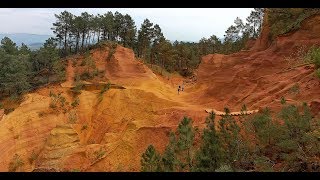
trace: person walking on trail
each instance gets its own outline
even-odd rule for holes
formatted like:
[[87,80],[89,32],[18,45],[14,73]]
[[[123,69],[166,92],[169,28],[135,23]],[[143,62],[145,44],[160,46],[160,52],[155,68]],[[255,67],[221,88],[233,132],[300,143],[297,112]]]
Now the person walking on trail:
[[178,89],[178,96],[181,88],[179,84]]
[[181,91],[184,91],[184,82],[183,82],[181,87]]

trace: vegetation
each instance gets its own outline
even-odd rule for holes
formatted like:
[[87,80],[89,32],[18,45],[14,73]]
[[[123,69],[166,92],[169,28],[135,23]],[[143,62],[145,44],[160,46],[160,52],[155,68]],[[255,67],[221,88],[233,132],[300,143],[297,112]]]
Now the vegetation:
[[76,124],[77,118],[77,112],[74,110],[73,110],[69,112],[68,115],[68,123],[74,124],[75,122]]
[[57,94],[56,94],[51,91],[50,92],[50,96],[51,100],[49,104],[49,107],[55,110],[55,112],[57,112],[61,110],[62,110],[63,113],[66,113],[69,108],[70,110],[70,106],[69,101],[68,103],[66,99],[63,95],[62,97],[62,92],[60,92]]
[[55,44],[54,39],[48,39],[40,49],[35,51],[31,51],[24,43],[19,49],[16,45],[11,39],[5,37],[1,40],[0,53],[0,92],[2,95],[2,97],[9,96],[19,96],[25,92],[27,92],[44,84],[56,82],[64,80],[64,74],[65,69],[63,63],[59,58],[58,51]]
[[94,152],[96,160],[100,159],[105,155],[106,151],[101,148],[99,150]]
[[317,76],[320,80],[320,68],[316,70],[315,71],[316,78]]
[[98,95],[98,102],[100,103],[103,99],[103,95],[106,91],[110,89],[111,83],[109,82],[106,84],[104,84],[100,91]]
[[79,97],[76,97],[72,103],[71,104],[72,107],[75,107],[79,105],[80,101]]
[[[190,124],[191,120],[185,117],[181,122],[177,130],[178,137],[172,132],[169,136],[169,142],[163,154],[158,153],[154,147],[150,145],[142,156],[141,165],[143,171],[207,171],[212,172],[249,171],[320,171],[317,158],[320,154],[319,148],[320,144],[318,131],[319,127],[319,120],[312,118],[310,110],[305,102],[300,106],[290,105],[283,102],[283,109],[276,115],[267,108],[252,116],[244,116],[245,120],[240,134],[240,128],[233,117],[229,115],[230,110],[225,108],[226,115],[219,119],[218,130],[215,125],[215,113],[210,113],[206,120],[207,127],[203,130],[202,136],[199,146],[194,146],[193,128]],[[275,168],[275,163],[280,163],[281,167]],[[190,153],[190,150],[195,149],[195,153]]]
[[18,169],[24,165],[24,163],[20,156],[17,154],[15,154],[13,158],[9,164],[8,171],[10,172],[14,172]]
[[28,158],[30,164],[31,164],[38,158],[39,154],[38,154],[33,150],[30,157],[29,156],[29,160]]
[[319,14],[320,13],[319,8],[271,8],[267,10],[269,11],[268,15],[268,23],[270,26],[270,38],[273,39],[277,36],[283,34],[299,29],[303,20],[315,14]]
[[88,125],[83,125],[81,129],[81,131],[86,130],[88,127]]
[[160,156],[158,152],[155,149],[153,145],[149,145],[145,152],[145,153],[142,154],[141,165],[141,171],[144,172],[154,172],[159,171],[161,170],[160,163]]
[[80,94],[82,89],[84,85],[84,84],[80,79],[80,77],[77,73],[75,76],[75,85],[72,89],[72,91],[76,94]]
[[[243,48],[246,42],[250,38],[257,38],[261,30],[262,19],[264,10],[261,8],[255,8],[247,19],[247,23],[245,25],[239,17],[235,21],[235,25],[230,26],[226,32],[224,43],[214,35],[208,39],[202,38],[198,43],[192,42],[180,42],[176,41],[172,43],[164,37],[161,28],[158,24],[153,24],[149,19],[145,19],[141,25],[141,29],[137,30],[135,23],[129,14],[124,15],[118,12],[113,13],[109,11],[103,15],[99,14],[95,15],[84,12],[78,17],[69,12],[65,11],[55,15],[56,21],[53,25],[52,29],[60,48],[60,54],[64,56],[75,53],[81,52],[85,52],[89,49],[104,45],[108,47],[109,53],[106,60],[109,61],[114,53],[117,43],[133,49],[139,58],[143,59],[148,64],[157,65],[170,72],[176,71],[185,76],[191,75],[193,70],[199,65],[201,56],[211,53],[223,53],[227,54],[238,51]],[[82,79],[91,77],[88,73],[84,74]]]
[[312,46],[314,47],[311,47],[305,56],[306,61],[313,63],[315,67],[315,73],[316,77],[320,78],[320,47]]

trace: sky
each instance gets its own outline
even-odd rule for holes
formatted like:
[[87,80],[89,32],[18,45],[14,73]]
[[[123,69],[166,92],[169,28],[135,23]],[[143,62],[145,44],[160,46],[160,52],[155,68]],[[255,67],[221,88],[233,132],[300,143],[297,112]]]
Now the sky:
[[172,41],[176,40],[181,41],[198,41],[203,37],[208,38],[212,35],[215,35],[220,38],[223,38],[224,33],[237,17],[239,17],[244,21],[250,14],[252,8],[0,8],[0,33],[23,33],[40,34],[53,35],[51,28],[55,20],[54,14],[58,14],[63,11],[66,10],[75,15],[80,15],[81,13],[86,11],[91,14],[103,14],[109,11],[115,12],[117,11],[123,14],[128,14],[133,18],[138,29],[145,18],[148,18],[151,22],[160,26],[166,38]]

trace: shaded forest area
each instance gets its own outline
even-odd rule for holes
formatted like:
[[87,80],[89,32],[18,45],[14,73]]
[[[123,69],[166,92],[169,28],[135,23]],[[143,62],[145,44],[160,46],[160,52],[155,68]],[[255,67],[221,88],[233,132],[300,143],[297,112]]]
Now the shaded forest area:
[[[141,158],[141,171],[154,172],[187,172],[191,171],[202,172],[248,172],[252,171],[261,172],[283,171],[300,172],[305,172],[320,171],[320,165],[319,161],[320,151],[319,130],[320,120],[313,118],[309,108],[305,102],[302,106],[288,105],[284,99],[282,99],[282,109],[280,113],[272,112],[267,108],[252,117],[245,114],[246,109],[245,104],[241,110],[242,114],[237,120],[229,114],[230,110],[225,108],[226,115],[216,122],[216,118],[214,113],[210,113],[206,120],[206,128],[201,132],[196,128],[193,127],[191,118],[185,117],[180,123],[176,131],[170,133],[170,140],[162,154],[155,149],[153,145],[149,145]],[[196,136],[201,137],[198,143],[196,141]]]

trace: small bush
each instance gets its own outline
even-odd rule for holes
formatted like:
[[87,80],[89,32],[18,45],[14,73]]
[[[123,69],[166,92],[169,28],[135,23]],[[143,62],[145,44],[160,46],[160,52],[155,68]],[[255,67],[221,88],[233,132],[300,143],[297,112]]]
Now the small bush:
[[18,154],[15,154],[12,160],[9,164],[8,171],[11,172],[15,172],[18,168],[23,166],[24,164],[23,160],[22,160]]
[[297,84],[295,84],[290,88],[290,92],[294,94],[299,94],[300,93],[300,89],[299,84],[295,83]]
[[87,71],[83,72],[80,76],[81,81],[82,80],[86,80],[93,79],[94,78],[93,74],[88,72],[89,71]]
[[111,59],[111,58],[115,52],[115,49],[111,48],[110,49],[107,57],[107,61],[110,61]]
[[41,117],[43,117],[45,113],[41,111],[42,112],[38,112],[38,116]]
[[80,66],[85,66],[86,64],[86,60],[84,58],[81,62]]
[[106,84],[102,87],[102,88],[99,94],[98,95],[98,102],[100,103],[103,99],[103,95],[106,91],[110,89],[111,83],[110,82]]
[[49,107],[53,109],[55,109],[57,107],[55,103],[54,102],[50,102]]
[[72,107],[75,107],[79,105],[80,101],[79,97],[75,98],[75,99],[71,104]]
[[4,108],[3,107],[2,103],[0,103],[0,109]]
[[33,150],[30,157],[28,159],[30,164],[31,164],[38,158],[39,154],[35,153],[35,151]]
[[98,69],[94,69],[92,73],[92,76],[98,76],[99,72],[99,70]]
[[234,170],[230,167],[232,166],[227,165],[224,165],[220,166],[217,170],[216,168],[215,172],[231,172]]
[[106,151],[101,148],[100,149],[99,151],[95,151],[94,153],[96,156],[96,160],[100,159],[105,155]]
[[83,83],[81,80],[77,80],[75,83],[75,87],[72,88],[72,89],[75,93],[80,94],[84,84]]
[[80,169],[72,169],[71,172],[80,172]]
[[78,72],[75,72],[74,79],[75,82],[77,82],[81,80],[80,76]]
[[66,100],[66,98],[61,95],[61,92],[57,94],[57,95],[53,93],[49,96],[51,96],[51,100],[49,106],[49,107],[53,109],[60,108],[58,109],[63,108],[64,111],[66,111],[66,106],[70,105],[69,104]]
[[55,97],[56,96],[50,89],[49,96],[51,97]]
[[102,94],[106,92],[106,91],[110,89],[111,83],[110,82],[106,84],[105,84],[102,88],[100,92],[100,94]]
[[67,104],[66,99],[66,98],[59,94],[59,99],[61,106],[62,107],[63,107]]
[[320,68],[320,47],[312,47],[308,52],[307,58],[311,58],[310,59],[314,64],[317,70],[317,68]]
[[315,72],[316,78],[317,76],[320,80],[320,68],[316,70]]
[[14,111],[16,109],[12,108],[7,108],[9,109],[4,109],[4,114],[6,114],[6,115]]
[[72,65],[75,66],[77,65],[77,60],[76,59],[72,59]]
[[282,96],[280,101],[282,105],[286,104],[286,101],[284,97]]
[[72,124],[76,122],[77,120],[77,115],[76,111],[70,111],[68,115],[68,123],[71,123]]
[[187,77],[194,75],[193,74],[192,70],[187,68],[185,69],[180,70],[180,72],[179,72],[182,76]]
[[81,130],[85,130],[89,127],[87,125],[83,125],[81,129]]

